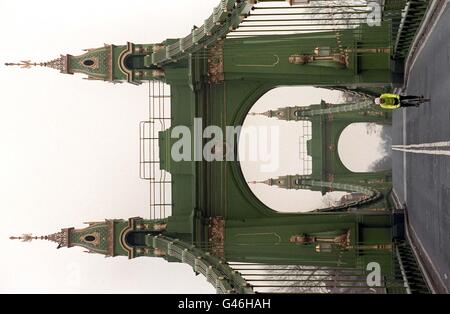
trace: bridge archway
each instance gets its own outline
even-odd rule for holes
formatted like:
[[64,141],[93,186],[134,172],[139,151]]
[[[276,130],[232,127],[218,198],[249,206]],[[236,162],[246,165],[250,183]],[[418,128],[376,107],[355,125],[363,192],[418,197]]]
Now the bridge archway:
[[[265,184],[251,184],[288,174],[308,174],[307,163],[300,159],[300,140],[306,136],[305,131],[312,123],[305,121],[284,121],[276,119],[270,119],[264,116],[253,114],[264,112],[283,106],[307,106],[313,103],[320,103],[321,99],[332,101],[340,97],[342,92],[308,86],[282,86],[271,89],[259,98],[252,106],[242,125],[242,131],[240,140],[238,144],[238,151],[240,159],[240,167],[246,182],[250,182],[249,187],[253,194],[262,202],[273,210],[286,213],[293,212],[308,212],[320,208],[326,208],[328,204],[320,191],[313,191],[305,189],[291,190],[269,186]],[[268,142],[258,136],[257,141],[250,139],[249,133],[254,134],[254,132],[269,134]],[[250,151],[257,151],[258,159],[254,160],[250,156]],[[335,199],[348,193],[345,192],[333,192]],[[278,131],[278,135],[269,136],[274,128]],[[275,136],[279,144],[271,147]],[[268,153],[269,160],[259,152]],[[265,167],[271,165],[274,167]]]
[[[380,121],[387,124],[387,119],[377,113],[355,112],[314,116],[308,121],[302,121],[286,119],[287,115],[295,114],[284,109],[297,108],[306,108],[311,104],[319,104],[312,107],[319,107],[328,103],[339,103],[342,92],[303,86],[285,86],[272,89],[264,94],[252,105],[242,125],[242,135],[238,146],[240,161],[240,170],[253,194],[266,205],[275,210],[283,212],[304,212],[329,206],[331,200],[335,200],[337,204],[339,199],[350,192],[333,190],[325,188],[299,189],[298,187],[278,188],[256,183],[280,176],[302,174],[311,176],[314,180],[328,182],[341,181],[351,183],[366,183],[370,180],[380,178],[384,180],[387,172],[374,173],[370,172],[356,173],[344,165],[338,152],[338,143],[343,131],[355,121]],[[259,129],[264,134],[270,133],[270,128],[277,128],[279,143],[278,147],[273,147],[262,141],[249,141],[246,132],[248,128]],[[271,152],[273,159],[269,162],[263,157],[258,160],[249,159],[248,152],[252,150],[260,152],[256,146],[262,147],[262,152]],[[272,109],[284,119],[269,119],[261,115],[257,116],[251,114],[266,112]],[[266,163],[277,165],[274,172],[262,171]],[[276,110],[280,107],[285,108]]]
[[[173,212],[179,213],[187,216],[191,214],[193,208],[200,208],[209,215],[216,216],[221,216],[227,219],[235,219],[263,217],[279,217],[280,213],[272,209],[263,202],[253,193],[243,172],[240,161],[215,161],[203,163],[204,170],[197,174],[204,176],[204,183],[193,181],[194,175],[192,162],[176,162],[171,159],[170,153],[171,149],[170,129],[161,137],[161,145],[166,148],[161,149],[164,168],[171,173],[173,182],[172,187],[174,195],[190,186],[194,189],[196,183],[201,185],[197,188],[202,192],[198,198],[195,194],[183,194],[182,200],[174,200]],[[212,85],[209,93],[209,103],[214,103],[215,110],[206,112],[204,118],[204,124],[220,126],[224,133],[227,126],[242,126],[251,109],[263,95],[280,86],[273,81],[234,80],[228,80],[224,84]],[[371,180],[380,178],[384,182],[386,173],[371,176],[356,174],[352,174],[346,169],[342,167],[347,175],[342,183],[367,184]],[[172,113],[172,128],[189,123],[186,115],[195,113],[194,109],[182,105],[179,114]],[[186,99],[185,94],[188,94],[185,84],[177,81],[171,83],[172,103],[182,103],[181,99]],[[321,166],[319,166],[320,171],[315,178],[315,182],[339,182],[343,177],[331,181],[328,175],[329,170],[323,171]],[[325,193],[331,191],[331,187],[316,185],[316,190]],[[298,88],[298,84],[284,84],[283,88]],[[302,214],[298,212],[283,213],[284,216],[292,215],[296,217]],[[236,141],[234,140],[234,151],[238,152]],[[365,121],[368,117],[361,115],[360,119]],[[349,124],[354,122],[350,119],[345,123]],[[299,101],[293,97],[294,102]],[[294,175],[299,173],[286,173]],[[342,125],[342,130],[347,126]]]

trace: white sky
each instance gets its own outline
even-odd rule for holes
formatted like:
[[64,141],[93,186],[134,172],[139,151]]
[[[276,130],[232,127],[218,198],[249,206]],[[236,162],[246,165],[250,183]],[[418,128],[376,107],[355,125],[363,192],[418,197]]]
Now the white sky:
[[5,253],[0,260],[0,292],[85,292],[214,293],[213,289],[202,276],[195,277],[190,267],[157,259],[143,258],[130,261],[126,258],[105,259],[101,256],[86,254],[75,248],[56,250],[54,243],[21,243],[8,240],[8,236],[28,232],[40,235],[54,232],[63,227],[80,226],[83,221],[93,221],[108,218],[148,217],[148,183],[139,180],[138,165],[138,122],[147,118],[147,91],[145,86],[138,87],[127,84],[117,85],[82,80],[79,76],[62,75],[52,69],[38,69],[24,70],[4,67],[2,63],[24,60],[47,61],[66,53],[77,54],[82,53],[81,49],[101,46],[105,43],[124,44],[128,41],[139,43],[159,42],[169,37],[185,37],[194,23],[200,25],[211,13],[218,0],[136,1],[111,1],[78,1],[74,3],[44,0],[36,1],[0,1],[0,23],[2,47],[0,51],[0,135],[2,148],[0,158],[0,198],[2,215],[0,233],[0,245]]
[[[138,122],[147,118],[147,91],[145,86],[117,85],[82,80],[79,76],[62,75],[52,69],[38,69],[24,70],[4,67],[2,63],[24,60],[47,61],[66,53],[79,54],[83,48],[99,47],[105,43],[124,44],[128,41],[139,43],[150,43],[187,35],[193,24],[200,25],[211,13],[218,0],[129,1],[124,8],[124,1],[95,1],[79,0],[74,4],[54,0],[26,1],[0,1],[0,23],[2,47],[0,51],[0,137],[2,146],[0,157],[0,203],[1,213],[0,244],[4,253],[0,261],[0,292],[66,292],[179,293],[213,293],[214,291],[202,276],[196,277],[189,266],[157,259],[145,258],[130,260],[126,258],[104,258],[98,255],[85,254],[78,248],[55,250],[56,244],[47,242],[27,244],[8,240],[9,236],[29,232],[39,235],[51,233],[68,226],[80,227],[83,221],[94,221],[109,218],[148,217],[148,184],[139,180],[138,165]],[[319,201],[314,195],[313,202]]]

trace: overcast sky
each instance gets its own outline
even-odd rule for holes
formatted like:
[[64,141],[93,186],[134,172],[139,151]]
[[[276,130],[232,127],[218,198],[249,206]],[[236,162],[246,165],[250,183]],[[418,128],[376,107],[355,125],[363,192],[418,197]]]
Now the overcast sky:
[[[47,242],[26,244],[8,240],[9,236],[29,232],[38,235],[52,233],[64,227],[81,227],[83,221],[100,221],[106,218],[148,217],[148,183],[139,180],[138,122],[147,118],[147,91],[145,86],[138,87],[127,84],[118,85],[82,80],[80,76],[64,75],[50,69],[38,69],[24,70],[4,67],[2,63],[24,60],[47,61],[66,53],[81,54],[81,49],[101,46],[105,43],[124,44],[128,41],[139,43],[151,43],[187,35],[193,24],[200,25],[211,13],[218,0],[186,0],[158,1],[135,0],[127,2],[110,0],[95,1],[79,0],[74,4],[54,0],[26,1],[0,1],[0,23],[2,46],[0,50],[0,137],[2,145],[0,159],[0,198],[2,215],[0,233],[0,244],[4,253],[0,262],[0,292],[49,292],[196,293],[214,293],[213,289],[202,276],[195,277],[191,267],[154,258],[128,259],[124,257],[106,259],[99,255],[87,254],[76,248],[56,250],[56,244]],[[302,94],[297,90],[284,95],[291,105],[319,100],[322,96],[330,102],[337,95],[332,93],[319,94],[310,88]],[[311,193],[304,199],[305,209],[312,209],[321,201],[317,194]],[[281,104],[269,96],[256,110],[269,107],[276,108]],[[298,150],[297,137],[293,136],[292,152],[285,148],[284,155],[295,154]],[[260,179],[251,169],[245,173],[253,180]],[[376,146],[376,139],[367,146]],[[294,162],[292,175],[297,167]],[[286,210],[284,205],[278,209]]]
[[138,87],[127,84],[116,85],[82,80],[80,76],[64,75],[50,69],[38,69],[24,70],[4,67],[2,63],[24,60],[47,61],[66,53],[81,54],[83,48],[100,47],[105,43],[124,44],[128,41],[139,43],[160,42],[166,38],[187,36],[193,24],[201,24],[211,13],[218,0],[191,0],[163,1],[92,1],[82,0],[75,3],[45,0],[35,1],[0,1],[0,23],[2,47],[0,51],[0,134],[2,146],[0,160],[0,198],[2,214],[0,233],[0,245],[5,253],[0,260],[0,290],[4,292],[139,292],[163,293],[174,292],[210,293],[215,292],[202,276],[196,277],[190,267],[158,259],[144,258],[132,260],[125,258],[106,259],[101,256],[83,253],[77,248],[56,250],[56,244],[47,242],[26,244],[8,240],[10,235],[32,232],[37,235],[50,233],[69,226],[81,227],[83,221],[94,221],[109,218],[148,217],[148,183],[139,180],[138,165],[139,158],[138,123],[147,117],[147,91],[145,86]]

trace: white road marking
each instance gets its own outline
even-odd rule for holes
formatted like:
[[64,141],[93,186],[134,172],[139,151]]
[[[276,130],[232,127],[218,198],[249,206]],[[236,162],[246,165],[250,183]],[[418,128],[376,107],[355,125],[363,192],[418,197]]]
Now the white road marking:
[[[407,164],[406,152],[403,152],[403,181],[404,192],[403,196],[404,200],[404,203],[407,203],[407,171],[406,162]],[[406,116],[407,112],[406,109],[403,109],[402,115],[403,123],[403,145],[406,145],[407,138],[406,135],[407,134],[406,131],[407,124],[406,123],[407,121]]]
[[427,154],[430,155],[443,155],[450,156],[450,150],[432,150],[414,149],[395,148],[392,149],[398,151],[399,151],[407,153]]
[[418,144],[402,145],[392,145],[392,148],[400,148],[404,149],[417,148],[425,148],[444,147],[450,147],[450,141],[441,141],[443,142],[427,143]]

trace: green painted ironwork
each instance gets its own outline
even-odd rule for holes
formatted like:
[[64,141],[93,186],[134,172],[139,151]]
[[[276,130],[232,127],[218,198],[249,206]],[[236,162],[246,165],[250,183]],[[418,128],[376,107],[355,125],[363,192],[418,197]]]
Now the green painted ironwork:
[[302,111],[300,112],[300,116],[309,116],[311,117],[319,115],[334,114],[349,112],[356,111],[361,111],[366,109],[370,109],[374,107],[374,104],[372,100],[367,100],[367,101],[355,103],[339,105],[337,106],[332,106],[328,108],[314,109],[313,109],[309,111]]
[[163,66],[175,60],[183,59],[196,52],[214,43],[225,36],[230,31],[238,26],[241,21],[241,18],[250,12],[252,6],[251,1],[221,0],[220,4],[213,10],[213,14],[208,18],[202,26],[192,30],[191,34],[171,44],[162,47],[159,51],[152,54],[152,62],[154,65]]
[[229,294],[233,293],[246,294],[252,294],[254,292],[245,279],[238,272],[234,270],[224,261],[220,259],[201,248],[198,248],[194,245],[176,239],[172,239],[165,236],[149,236],[146,240],[152,242],[152,247],[160,250],[166,253],[169,257],[173,257],[180,262],[187,264],[192,267],[195,273],[201,274],[214,286],[218,293],[224,293]]
[[418,30],[425,15],[430,2],[429,0],[400,0],[396,1],[386,1],[384,12],[384,18],[388,18],[392,20],[393,24],[393,28],[392,33],[394,45],[394,49],[393,58],[398,59],[405,58],[407,55],[413,40]]

